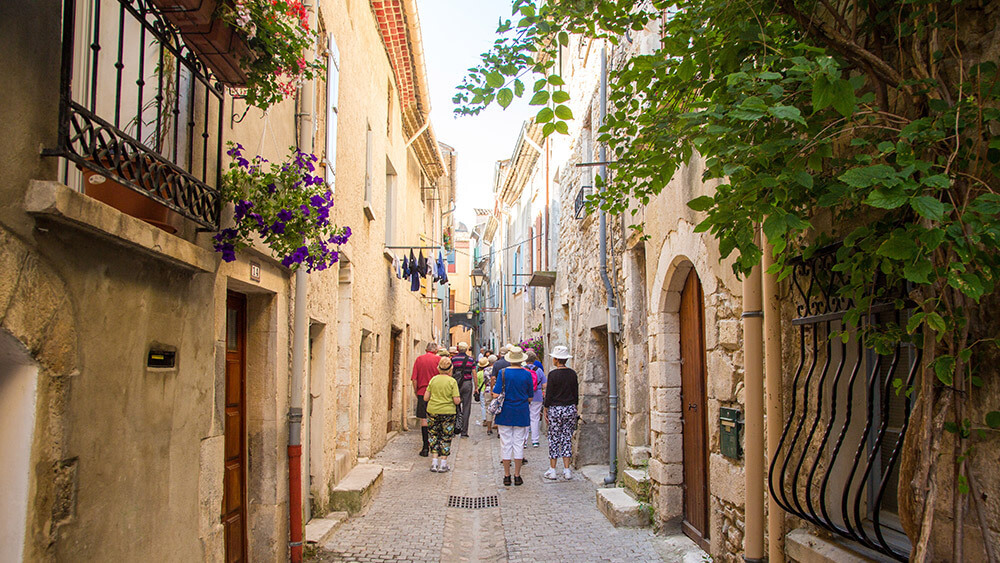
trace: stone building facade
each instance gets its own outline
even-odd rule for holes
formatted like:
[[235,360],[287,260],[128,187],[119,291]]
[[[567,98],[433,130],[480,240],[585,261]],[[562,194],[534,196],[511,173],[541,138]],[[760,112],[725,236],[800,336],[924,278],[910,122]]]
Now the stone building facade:
[[[172,217],[171,233],[80,193],[84,182],[98,183],[52,153],[60,144],[60,76],[64,9],[76,19],[71,95],[81,106],[114,126],[114,60],[118,33],[129,41],[123,68],[130,73],[141,36],[152,54],[157,44],[118,0],[44,0],[0,7],[3,141],[0,150],[0,305],[0,441],[5,451],[16,453],[0,475],[8,491],[0,495],[0,559],[18,561],[133,560],[287,560],[289,531],[288,439],[294,275],[261,247],[250,248],[224,263],[212,249],[212,236],[191,218]],[[304,137],[324,162],[324,175],[335,191],[334,221],[355,231],[336,268],[309,276],[306,376],[302,378],[304,516],[326,514],[332,489],[358,461],[379,451],[393,431],[404,428],[413,402],[405,366],[435,333],[428,288],[417,294],[394,275],[392,243],[417,246],[423,238],[440,241],[441,224],[437,180],[446,173],[428,116],[418,21],[414,3],[323,0],[312,15],[324,38],[315,55],[335,62],[336,81],[315,82],[314,109],[290,99],[261,114],[228,93],[191,85],[193,114],[183,116],[211,137],[204,149],[192,145],[188,169],[216,189],[217,165],[228,165],[223,142],[234,141],[271,161],[279,160]],[[115,135],[141,135],[138,123],[126,107]],[[100,55],[87,55],[96,17],[101,19]],[[153,99],[152,80],[143,95],[130,79],[121,91]],[[84,78],[96,59],[102,61],[92,92]],[[180,159],[176,149],[150,158]],[[222,210],[222,226],[230,224],[232,208]],[[296,121],[297,113],[312,114],[312,121]],[[228,376],[240,365],[243,379]]]
[[[581,383],[581,412],[584,422],[577,434],[576,464],[607,463],[611,425],[610,361],[616,362],[618,402],[616,464],[613,469],[640,468],[648,470],[655,525],[664,531],[682,530],[718,561],[739,561],[744,549],[747,473],[742,449],[750,447],[740,429],[746,412],[742,283],[712,236],[694,229],[705,217],[687,207],[688,200],[713,193],[716,186],[703,181],[703,162],[696,157],[678,171],[661,193],[619,217],[607,217],[607,258],[614,308],[609,316],[607,291],[599,273],[599,213],[582,210],[602,160],[596,139],[601,120],[599,94],[601,49],[606,48],[608,70],[619,68],[633,55],[649,53],[659,38],[655,22],[645,30],[631,33],[616,45],[574,36],[559,52],[559,67],[575,118],[567,136],[554,135],[544,141],[560,157],[552,160],[560,220],[552,236],[558,246],[551,323],[545,326],[548,343],[569,345]],[[790,278],[777,285],[777,310],[780,338],[779,397],[770,397],[784,412],[769,422],[781,435],[777,448],[764,451],[776,461],[763,467],[765,493],[778,517],[778,535],[765,538],[773,557],[796,561],[904,560],[921,535],[913,516],[922,500],[909,482],[921,444],[913,442],[929,421],[910,418],[913,402],[890,387],[895,377],[909,378],[921,368],[919,350],[902,345],[889,355],[878,355],[850,333],[842,345],[829,343],[831,334],[842,328],[844,303],[810,285],[816,278],[835,285],[828,254],[800,260]],[[970,466],[979,482],[981,512],[973,514],[971,504],[961,527],[966,558],[985,555],[985,545],[999,545],[1000,532],[988,516],[996,511],[996,476],[983,465],[995,457],[996,437],[984,431]],[[950,560],[955,528],[952,490],[953,465],[949,457],[931,470],[940,495],[936,500],[934,526],[929,532],[935,560]],[[996,396],[997,380],[992,372],[971,409],[981,417]],[[974,334],[991,334],[993,323],[976,312]],[[983,351],[976,364],[988,371],[995,353]],[[951,434],[944,438],[942,452],[954,452]],[[510,311],[529,319],[531,311]]]

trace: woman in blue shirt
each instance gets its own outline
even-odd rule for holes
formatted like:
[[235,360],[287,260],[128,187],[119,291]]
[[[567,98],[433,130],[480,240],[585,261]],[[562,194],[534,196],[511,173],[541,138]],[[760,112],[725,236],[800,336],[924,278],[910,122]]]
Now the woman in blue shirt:
[[514,475],[513,484],[519,487],[523,482],[520,473],[529,423],[529,405],[534,394],[532,374],[522,366],[528,357],[521,348],[513,346],[504,357],[511,364],[496,375],[497,379],[493,390],[494,394],[504,393],[503,407],[495,417],[494,422],[497,427],[501,442],[501,455],[505,476],[503,482],[506,487],[511,485],[510,464],[514,459]]

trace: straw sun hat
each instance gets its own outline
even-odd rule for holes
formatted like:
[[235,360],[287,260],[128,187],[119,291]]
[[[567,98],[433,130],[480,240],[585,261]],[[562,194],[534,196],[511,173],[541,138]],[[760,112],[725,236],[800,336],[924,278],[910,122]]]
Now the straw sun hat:
[[527,359],[527,355],[525,353],[520,347],[516,346],[512,346],[504,357],[506,360],[512,364],[516,364],[523,363]]

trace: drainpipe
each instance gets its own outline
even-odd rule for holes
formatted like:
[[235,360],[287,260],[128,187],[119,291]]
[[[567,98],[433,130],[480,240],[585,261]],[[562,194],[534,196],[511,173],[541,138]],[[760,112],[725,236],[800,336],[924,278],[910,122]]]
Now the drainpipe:
[[745,463],[745,510],[744,561],[748,563],[762,563],[764,559],[764,503],[765,469],[763,428],[764,424],[763,351],[763,339],[762,335],[763,317],[761,298],[761,265],[757,265],[743,278],[743,313],[746,414],[745,423],[746,456]]
[[[615,305],[614,289],[607,272],[607,213],[602,209],[599,218],[599,246],[600,274],[606,290],[607,298],[607,336],[609,375],[609,474],[604,481],[606,485],[616,483],[617,477],[618,400],[617,364],[615,338],[617,327],[617,320],[613,318]],[[601,75],[599,91],[600,126],[603,126],[607,111],[607,59],[606,46],[602,46],[601,57]],[[599,160],[601,164],[598,172],[602,180],[607,181],[607,165],[606,145],[602,143],[599,147]]]
[[[292,563],[301,563],[303,555],[303,508],[302,499],[301,436],[303,396],[302,390],[305,373],[305,360],[308,324],[307,312],[308,276],[301,266],[295,273],[295,286],[293,320],[292,365],[289,413],[288,414],[289,434],[287,447],[289,488],[289,537],[290,559]],[[298,87],[298,136],[297,143],[299,150],[310,153],[313,149],[314,127],[313,114],[314,108],[313,81]],[[306,59],[313,59],[314,53],[311,48],[305,55]],[[306,9],[312,11],[315,7],[307,4]]]
[[[783,410],[781,400],[782,367],[781,348],[780,313],[779,309],[777,275],[765,273],[773,263],[773,247],[765,238],[762,261],[764,320],[765,370],[766,392],[767,446],[767,461],[773,463],[782,432]],[[784,511],[778,506],[773,496],[769,494],[767,516],[768,559],[770,563],[784,563],[783,538]]]

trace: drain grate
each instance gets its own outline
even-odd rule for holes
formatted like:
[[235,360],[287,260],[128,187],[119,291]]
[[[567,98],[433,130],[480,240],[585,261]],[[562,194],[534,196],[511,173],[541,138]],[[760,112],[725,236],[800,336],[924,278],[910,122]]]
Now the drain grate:
[[498,496],[494,495],[490,496],[473,497],[457,496],[449,496],[448,506],[450,508],[475,509],[490,508],[498,507]]

